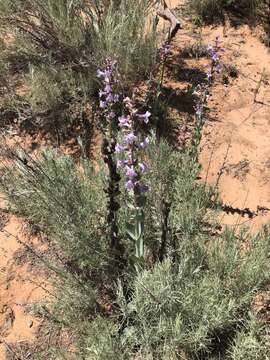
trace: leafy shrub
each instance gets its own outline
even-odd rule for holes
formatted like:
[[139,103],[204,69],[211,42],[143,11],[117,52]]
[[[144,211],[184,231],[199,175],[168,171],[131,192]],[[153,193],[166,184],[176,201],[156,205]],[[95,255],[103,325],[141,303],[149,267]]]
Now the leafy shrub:
[[122,75],[121,86],[126,87],[148,74],[155,60],[156,48],[156,33],[150,17],[151,7],[148,0],[115,1],[61,0],[57,1],[49,0],[18,0],[14,1],[2,0],[0,4],[0,30],[4,39],[8,33],[12,40],[5,45],[5,49],[1,56],[5,64],[10,64],[5,74],[10,78],[10,72],[15,69],[23,74],[23,84],[26,90],[25,98],[34,112],[43,113],[61,109],[57,116],[65,116],[68,109],[79,103],[83,108],[91,96],[96,96],[98,85],[96,74],[97,67],[102,66],[106,57],[112,57],[117,61]]
[[[253,297],[269,280],[269,235],[267,229],[253,237],[244,232],[237,236],[229,229],[221,233],[212,233],[211,219],[207,214],[211,209],[211,192],[196,181],[199,169],[192,152],[180,153],[172,150],[169,145],[162,141],[158,143],[152,142],[147,155],[151,169],[149,176],[152,189],[148,200],[145,224],[145,242],[149,255],[143,265],[135,269],[130,266],[134,253],[134,247],[126,235],[124,226],[128,213],[123,205],[119,215],[119,221],[122,244],[125,248],[120,270],[116,273],[107,271],[111,256],[106,237],[106,200],[103,194],[103,175],[102,166],[97,174],[87,161],[77,165],[68,157],[45,152],[40,160],[19,156],[12,149],[7,152],[14,161],[15,166],[4,170],[1,179],[1,187],[13,208],[39,226],[57,245],[56,249],[71,266],[63,266],[59,286],[58,299],[52,307],[57,321],[69,327],[76,333],[78,358],[91,360],[116,359],[129,360],[133,358],[150,359],[218,359],[235,360],[242,354],[247,354],[249,347],[254,341],[253,330],[249,331],[251,305]],[[257,337],[256,349],[263,357],[267,354],[263,337]],[[166,222],[164,216],[164,205],[168,206]],[[110,304],[109,311],[104,304]]]
[[230,352],[232,360],[265,360],[269,359],[270,353],[269,347],[266,343],[266,338],[268,335],[266,326],[262,323],[258,322],[258,320],[251,315],[250,318],[245,325],[237,335],[234,343]]
[[205,21],[210,21],[216,18],[219,18],[222,14],[224,5],[224,1],[222,0],[189,0],[189,4],[191,8],[199,17]]
[[260,3],[260,5],[257,11],[259,17],[263,26],[265,33],[265,34],[263,37],[264,43],[268,46],[270,46],[270,1],[268,0],[261,0]]
[[[267,258],[257,258],[257,268],[251,285],[248,277],[242,278],[237,274],[246,271],[249,275],[254,269],[249,261],[251,257],[256,256],[256,247],[261,247],[269,254],[269,242],[263,234],[254,241],[254,248],[250,248],[246,253],[240,253],[231,241],[236,242],[237,238],[225,236],[216,240],[220,247],[220,255],[228,265],[228,274],[218,270],[219,261],[215,258],[217,253],[209,250],[208,242],[201,238],[196,242],[191,243],[192,252],[187,252],[183,248],[181,258],[175,265],[169,257],[163,263],[158,263],[151,269],[139,272],[131,283],[131,300],[127,298],[121,284],[118,287],[118,298],[117,303],[120,309],[120,323],[112,321],[109,326],[114,330],[96,338],[95,334],[89,333],[89,337],[86,341],[86,359],[105,359],[104,354],[93,351],[102,344],[102,349],[105,348],[113,354],[117,350],[121,359],[129,359],[133,356],[145,359],[196,359],[200,358],[211,359],[237,359],[238,352],[245,354],[254,339],[244,330],[249,324],[249,317],[247,311],[255,291],[259,289],[260,285],[265,278],[269,279],[269,267]],[[261,355],[260,359],[267,358],[263,337],[256,341],[256,349]],[[99,318],[98,322],[99,326],[105,326],[108,320]],[[114,338],[118,339],[118,351],[114,342]],[[195,255],[199,246],[200,250],[200,257]],[[266,277],[261,276],[261,272],[267,272]],[[237,288],[241,281],[241,291]]]
[[231,11],[239,15],[241,14],[247,17],[252,16],[250,15],[255,15],[257,9],[261,2],[261,0],[188,0],[190,6],[193,11],[203,20],[207,22],[210,22],[214,20],[218,20],[222,18],[224,14],[224,11]]
[[52,152],[44,152],[40,160],[29,158],[24,162],[20,156],[15,155],[16,163],[2,175],[1,183],[3,190],[7,195],[8,199],[17,212],[28,218],[32,223],[36,224],[46,233],[51,236],[71,260],[83,267],[91,265],[95,268],[101,266],[106,245],[102,240],[104,232],[105,196],[102,190],[102,180],[95,173],[94,169],[87,163],[83,163],[82,172],[78,171],[74,162],[70,157],[58,157]]

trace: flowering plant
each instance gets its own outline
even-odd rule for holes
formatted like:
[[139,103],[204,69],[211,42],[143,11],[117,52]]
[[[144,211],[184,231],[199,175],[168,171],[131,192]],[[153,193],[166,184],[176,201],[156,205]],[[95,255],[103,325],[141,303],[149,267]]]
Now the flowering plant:
[[120,172],[125,181],[125,190],[127,194],[126,198],[128,203],[128,208],[132,210],[133,214],[131,215],[132,223],[127,224],[126,228],[128,236],[135,242],[135,250],[137,259],[142,259],[144,254],[143,237],[144,214],[143,209],[146,199],[146,194],[150,189],[143,181],[143,175],[147,172],[148,167],[143,157],[143,151],[149,143],[149,138],[143,135],[141,130],[142,124],[148,124],[151,113],[148,111],[141,113],[136,108],[132,100],[128,97],[123,97],[115,91],[118,82],[115,75],[117,63],[109,59],[106,63],[106,67],[102,70],[98,70],[97,76],[102,79],[103,89],[99,91],[100,103],[100,108],[102,111],[102,123],[104,132],[103,151],[103,158],[109,169],[108,187],[106,190],[109,196],[109,211],[108,222],[111,229],[111,233],[112,243],[117,242],[118,227],[117,226],[117,212],[120,206],[116,200],[120,192],[119,181],[120,183]]
[[104,134],[102,148],[103,159],[108,168],[108,173],[107,186],[105,190],[108,196],[108,213],[107,220],[110,231],[109,230],[109,235],[112,249],[119,249],[118,222],[117,217],[117,213],[120,207],[120,205],[117,198],[120,192],[119,183],[121,178],[117,170],[115,155],[115,151],[117,134],[117,113],[119,106],[120,95],[116,91],[116,87],[118,83],[116,76],[116,62],[111,59],[107,59],[104,69],[98,69],[97,74],[98,78],[100,78],[103,85],[103,89],[99,91],[99,95],[100,101],[99,105],[102,113],[101,120],[101,126]]
[[195,113],[198,124],[203,125],[204,121],[204,117],[207,106],[207,102],[209,97],[209,89],[212,83],[213,79],[215,73],[220,73],[222,69],[222,64],[220,60],[220,52],[224,50],[220,46],[220,42],[217,36],[213,45],[208,45],[207,49],[211,60],[210,64],[207,68],[206,78],[207,82],[197,85],[193,93],[196,97]]

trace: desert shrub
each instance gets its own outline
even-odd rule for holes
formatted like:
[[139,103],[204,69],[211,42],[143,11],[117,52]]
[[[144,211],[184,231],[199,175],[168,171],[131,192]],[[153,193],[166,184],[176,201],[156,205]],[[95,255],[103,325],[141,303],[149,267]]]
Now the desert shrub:
[[191,8],[196,14],[198,16],[205,21],[210,21],[221,16],[222,16],[223,9],[224,5],[224,1],[222,0],[189,0],[189,5]]
[[81,266],[86,268],[90,264],[94,267],[101,266],[106,245],[101,239],[104,234],[105,200],[105,196],[102,190],[102,181],[91,166],[87,163],[83,163],[81,172],[77,169],[73,160],[69,157],[58,157],[52,152],[45,152],[39,160],[32,159],[23,160],[15,155],[15,161],[14,166],[9,168],[2,176],[1,183],[12,207],[20,214],[27,217],[31,222],[38,225],[42,230],[53,238],[60,248],[64,250],[67,256]]
[[225,11],[230,11],[238,15],[242,15],[246,17],[254,16],[256,13],[256,11],[262,0],[188,0],[190,8],[196,13],[197,17],[198,16],[204,21],[209,22],[222,19]]
[[198,59],[202,57],[207,57],[209,56],[209,52],[206,44],[200,40],[190,44],[186,44],[185,47],[182,48],[180,52],[181,57],[188,58],[194,58]]
[[270,46],[270,1],[268,0],[262,0],[260,1],[260,5],[258,8],[257,13],[263,26],[265,34],[263,35],[263,39],[264,43],[268,46]]
[[270,353],[269,347],[267,344],[267,336],[268,336],[266,324],[260,322],[250,313],[250,317],[245,325],[237,335],[235,340],[230,351],[230,355],[233,360],[252,360],[250,359],[259,360],[264,360],[269,359]]
[[[180,358],[191,359],[203,358],[208,359],[236,359],[238,352],[245,354],[254,341],[246,330],[249,325],[249,318],[248,311],[252,297],[261,284],[260,271],[266,271],[269,280],[269,271],[268,260],[264,258],[257,261],[258,270],[256,276],[259,281],[251,286],[248,277],[242,278],[237,275],[247,270],[250,274],[254,267],[249,263],[250,257],[255,256],[257,246],[263,247],[265,252],[269,253],[269,241],[263,234],[246,253],[240,254],[227,235],[217,241],[222,241],[222,257],[228,264],[228,273],[224,277],[224,272],[220,271],[213,264],[216,260],[216,254],[209,249],[209,242],[202,238],[190,245],[188,251],[182,248],[182,257],[175,263],[169,258],[150,269],[138,273],[130,284],[132,297],[127,298],[121,284],[118,287],[118,297],[117,301],[120,311],[120,322],[110,321],[111,332],[97,338],[94,334],[89,332],[85,342],[87,359],[105,359],[104,354],[94,350],[102,344],[102,348],[113,353],[117,350],[121,359],[128,359],[133,356],[145,359],[176,359]],[[267,353],[263,339],[256,341],[256,346],[252,351],[261,353],[260,359],[267,358]],[[107,319],[98,318],[99,327],[106,326]],[[115,346],[114,338],[118,339],[118,351]],[[237,291],[240,281],[242,285],[242,291]],[[200,256],[194,256],[198,251],[200,247]],[[228,246],[231,251],[226,251]],[[232,261],[231,257],[238,260]],[[234,242],[238,240],[234,236]]]
[[[218,359],[235,360],[240,353],[246,354],[250,345],[254,341],[249,330],[249,323],[252,300],[256,294],[269,280],[269,237],[267,228],[254,237],[244,232],[237,235],[232,230],[216,233],[211,224],[213,210],[211,198],[212,192],[196,181],[199,169],[192,152],[175,152],[164,140],[156,144],[153,140],[147,154],[150,170],[148,177],[151,187],[146,207],[145,232],[146,260],[139,267],[133,268],[134,246],[127,237],[124,224],[129,215],[126,207],[122,205],[118,220],[122,245],[125,249],[120,268],[108,267],[112,259],[106,236],[106,200],[103,191],[103,169],[96,173],[87,161],[77,165],[67,156],[59,156],[51,152],[45,152],[39,160],[16,155],[11,149],[8,153],[15,163],[2,171],[1,189],[9,200],[11,208],[40,226],[56,245],[56,250],[65,261],[60,270],[57,300],[50,307],[57,322],[69,327],[76,335],[77,358],[93,360],[142,358],[147,359]],[[267,354],[263,337],[255,345],[262,357]],[[165,222],[164,214],[165,204],[167,210]]]
[[[0,0],[0,30],[4,39],[7,35],[12,39],[5,44],[5,50],[0,55],[7,67],[5,74],[9,79],[14,72],[23,74],[21,83],[26,91],[24,98],[34,113],[42,114],[61,109],[56,115],[64,117],[68,110],[76,104],[76,108],[84,108],[91,97],[96,97],[99,86],[96,76],[97,68],[102,65],[107,57],[112,57],[117,61],[122,76],[121,81],[121,86],[126,87],[140,79],[144,78],[150,71],[155,60],[156,46],[155,28],[151,19],[151,7],[148,0],[132,1],[123,0],[119,1],[65,0],[56,1],[48,0],[33,0],[21,1]],[[74,117],[79,116],[80,111],[76,111]]]

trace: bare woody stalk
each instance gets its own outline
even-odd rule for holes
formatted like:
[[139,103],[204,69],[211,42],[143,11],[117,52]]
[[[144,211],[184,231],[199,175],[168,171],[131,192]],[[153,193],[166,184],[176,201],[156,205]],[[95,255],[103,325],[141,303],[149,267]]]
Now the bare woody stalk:
[[97,76],[102,79],[103,89],[99,91],[100,103],[100,107],[102,110],[102,116],[101,118],[103,133],[104,134],[102,148],[102,154],[104,162],[107,165],[108,171],[107,187],[103,190],[107,193],[108,199],[108,211],[107,220],[109,231],[110,246],[112,250],[119,250],[120,245],[119,240],[119,236],[117,214],[120,207],[117,197],[119,196],[119,182],[121,178],[117,170],[115,152],[117,133],[117,108],[119,100],[119,95],[115,93],[115,89],[117,82],[115,78],[115,71],[116,63],[110,59],[107,58],[105,68],[102,70],[98,70]]
[[116,163],[114,158],[115,148],[115,140],[108,141],[106,137],[103,139],[102,152],[103,160],[107,165],[109,174],[108,175],[108,185],[105,191],[108,196],[108,210],[107,221],[109,225],[110,230],[109,231],[110,245],[112,249],[119,249],[118,229],[117,218],[117,213],[119,209],[119,204],[117,200],[117,196],[119,195],[119,185],[120,177],[117,171]]
[[167,40],[169,43],[176,34],[181,27],[181,24],[179,20],[170,9],[167,4],[165,0],[159,0],[156,5],[156,9],[157,15],[170,22],[171,26],[170,25],[170,29]]

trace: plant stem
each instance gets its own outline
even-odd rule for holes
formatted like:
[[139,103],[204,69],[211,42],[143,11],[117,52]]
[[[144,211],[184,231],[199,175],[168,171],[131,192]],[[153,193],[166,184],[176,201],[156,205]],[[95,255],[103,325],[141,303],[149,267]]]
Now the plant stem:
[[111,248],[115,250],[119,248],[119,240],[118,235],[119,233],[117,221],[117,213],[119,209],[119,204],[116,199],[119,194],[119,186],[120,176],[117,172],[117,168],[115,160],[113,155],[115,151],[115,147],[116,143],[115,139],[112,139],[110,144],[106,137],[103,139],[102,152],[104,161],[107,165],[109,173],[108,178],[108,185],[105,191],[108,196],[108,213],[107,220],[109,228],[109,232],[110,244]]

